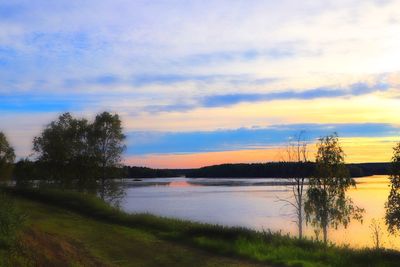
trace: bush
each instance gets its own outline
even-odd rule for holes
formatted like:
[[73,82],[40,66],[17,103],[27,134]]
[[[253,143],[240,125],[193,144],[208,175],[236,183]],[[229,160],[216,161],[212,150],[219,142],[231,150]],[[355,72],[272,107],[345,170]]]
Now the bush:
[[18,237],[18,233],[23,224],[25,216],[20,213],[16,208],[12,199],[4,193],[0,192],[0,248],[8,249],[14,246],[16,242]]

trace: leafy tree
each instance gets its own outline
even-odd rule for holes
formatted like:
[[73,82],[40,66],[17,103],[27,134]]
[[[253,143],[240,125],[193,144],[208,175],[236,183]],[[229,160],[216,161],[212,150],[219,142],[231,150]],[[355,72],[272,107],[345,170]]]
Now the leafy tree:
[[13,165],[15,159],[15,155],[14,150],[10,145],[7,140],[3,132],[0,132],[0,181],[5,180],[9,178],[11,174]]
[[104,112],[98,115],[97,115],[92,126],[92,137],[91,141],[93,146],[95,159],[101,171],[100,177],[101,181],[101,196],[104,200],[106,185],[105,180],[115,175],[116,171],[118,171],[119,164],[121,160],[121,155],[125,148],[123,142],[126,138],[122,131],[121,121],[118,114],[111,114],[108,112]]
[[23,158],[18,161],[15,165],[13,173],[14,178],[16,181],[16,186],[19,187],[23,187],[31,185],[31,181],[36,180],[40,178],[40,176],[37,171],[36,162],[30,161],[29,158]]
[[305,203],[306,220],[323,231],[324,242],[327,243],[328,227],[330,226],[336,228],[342,223],[346,228],[351,219],[362,220],[362,214],[364,210],[354,205],[351,199],[346,196],[346,192],[351,186],[355,187],[355,181],[350,176],[344,162],[345,155],[340,145],[336,132],[335,134],[320,138],[317,146],[318,150],[316,156],[316,173],[315,177],[309,179],[309,187],[307,191],[307,199]]
[[58,120],[51,122],[43,131],[40,136],[34,138],[34,150],[38,156],[38,160],[47,171],[48,179],[58,181],[64,186],[69,186],[73,179],[80,181],[85,181],[90,177],[94,176],[93,171],[93,163],[89,139],[89,125],[86,119],[76,119],[72,117],[70,113],[64,113],[58,117]]
[[400,142],[393,148],[392,166],[390,178],[391,188],[387,203],[385,204],[386,210],[385,220],[388,227],[389,232],[393,234],[400,229]]
[[32,167],[29,162],[22,162],[18,164],[19,176],[26,175],[30,170],[32,174],[42,173],[43,169],[48,173],[44,175],[51,181],[57,181],[61,186],[66,187],[77,186],[78,190],[91,190],[97,189],[96,179],[100,179],[100,195],[104,199],[107,191],[116,191],[106,189],[111,184],[104,181],[108,178],[112,178],[121,171],[119,164],[121,159],[121,155],[125,147],[123,143],[125,137],[122,131],[121,121],[117,114],[112,115],[106,111],[96,116],[92,124],[85,119],[77,119],[72,117],[70,113],[65,113],[59,116],[57,120],[50,123],[43,131],[40,136],[34,138],[34,150],[38,156],[37,161]]

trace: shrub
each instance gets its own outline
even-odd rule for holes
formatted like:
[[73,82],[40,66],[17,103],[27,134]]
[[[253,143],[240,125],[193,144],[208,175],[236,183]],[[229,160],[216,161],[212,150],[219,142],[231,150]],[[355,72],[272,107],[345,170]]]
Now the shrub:
[[4,193],[0,192],[0,248],[8,249],[14,246],[16,242],[18,237],[18,233],[24,222],[25,216],[19,212],[16,208],[12,199]]

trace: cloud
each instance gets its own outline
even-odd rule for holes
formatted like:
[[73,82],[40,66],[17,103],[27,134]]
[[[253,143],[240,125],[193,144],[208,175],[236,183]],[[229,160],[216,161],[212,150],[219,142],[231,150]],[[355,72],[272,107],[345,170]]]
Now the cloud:
[[381,83],[370,86],[369,84],[360,82],[349,86],[348,88],[339,88],[323,87],[301,91],[288,90],[288,91],[275,92],[260,94],[237,94],[215,95],[204,97],[201,102],[203,106],[208,107],[228,106],[244,102],[253,102],[268,101],[279,100],[302,99],[307,100],[321,98],[334,98],[348,96],[355,96],[367,94],[380,91],[384,91],[390,88],[389,84]]
[[174,85],[174,84],[191,82],[196,83],[210,84],[215,83],[223,83],[226,85],[236,85],[240,84],[253,85],[263,85],[272,83],[280,79],[277,78],[269,77],[255,77],[251,75],[246,74],[228,75],[221,74],[205,75],[181,74],[139,74],[133,76],[133,86],[143,86],[156,84],[163,85]]
[[133,80],[133,84],[136,86],[141,86],[153,84],[172,84],[185,82],[189,81],[196,82],[211,82],[215,81],[224,77],[223,75],[195,75],[173,74],[143,74],[141,75],[134,75]]
[[262,149],[285,146],[291,137],[304,130],[309,141],[315,141],[318,137],[337,132],[340,136],[345,138],[354,137],[376,137],[395,136],[400,133],[400,127],[389,124],[379,123],[366,123],[362,124],[304,124],[274,125],[264,128],[244,128],[224,130],[185,132],[132,132],[128,133],[128,155],[165,154],[194,153],[241,150]]
[[[91,78],[86,78],[82,80],[68,79],[63,82],[64,87],[71,89],[69,93],[58,92],[45,94],[31,92],[19,93],[1,93],[3,100],[0,110],[11,112],[79,111],[86,110],[113,109],[120,107],[127,106],[126,110],[132,114],[145,113],[154,114],[164,112],[184,112],[201,108],[212,108],[233,106],[242,103],[251,103],[275,101],[279,100],[284,101],[298,100],[327,99],[361,96],[379,92],[388,94],[393,84],[386,82],[386,75],[378,75],[378,79],[373,83],[359,82],[343,87],[328,86],[301,90],[270,90],[266,93],[245,93],[211,94],[197,96],[179,93],[175,95],[169,95],[168,86],[174,86],[178,84],[185,86],[188,82],[201,81],[210,86],[228,83],[232,86],[261,86],[270,85],[279,80],[272,78],[255,78],[244,75],[232,76],[197,76],[185,75],[137,76],[137,85],[144,86],[144,92],[137,92],[133,90],[121,91],[111,89],[117,86],[122,86],[128,82],[118,75],[106,74]],[[165,92],[149,98],[146,88],[154,83],[161,86],[166,86]],[[101,93],[97,90],[81,92],[78,90],[82,86],[106,86]],[[51,86],[47,81],[38,80],[33,82],[30,86],[38,88]],[[393,96],[392,91],[388,96]],[[130,102],[134,101],[135,105]]]
[[[196,99],[187,99],[180,102],[170,104],[145,106],[142,111],[154,113],[157,112],[184,112],[193,109],[205,107],[208,108],[223,107],[235,105],[244,102],[250,103],[257,102],[262,102],[280,100],[309,100],[323,98],[330,98],[349,97],[360,96],[378,92],[384,92],[391,88],[390,84],[383,81],[371,85],[371,84],[364,82],[355,83],[348,86],[339,88],[334,86],[330,87],[327,86],[299,91],[300,90],[287,90],[265,93],[247,93],[225,94],[220,94],[201,96]],[[232,82],[236,84],[246,83],[245,80]],[[268,83],[276,80],[272,79],[266,79],[262,81]],[[257,83],[257,81],[248,81],[247,85]],[[178,80],[180,81],[186,80],[182,78]],[[168,82],[172,82],[170,79]]]
[[300,44],[295,45],[292,43],[287,43],[283,44],[276,44],[273,48],[267,49],[252,49],[241,51],[219,51],[210,53],[206,53],[194,54],[186,57],[177,61],[178,64],[181,63],[188,65],[205,65],[221,63],[229,63],[235,61],[251,61],[259,59],[263,59],[276,60],[288,58],[304,53],[304,51],[298,51]]

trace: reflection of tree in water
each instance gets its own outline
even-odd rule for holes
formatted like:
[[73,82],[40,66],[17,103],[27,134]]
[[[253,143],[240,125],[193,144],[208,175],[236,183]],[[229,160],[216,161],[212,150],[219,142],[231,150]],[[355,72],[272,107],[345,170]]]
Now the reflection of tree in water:
[[71,180],[67,183],[58,181],[46,180],[19,180],[15,185],[20,188],[36,188],[40,189],[61,190],[67,190],[79,192],[85,194],[90,194],[95,195],[102,199],[106,202],[116,207],[120,207],[122,201],[126,194],[124,186],[122,179],[108,179],[103,182],[92,179],[74,179],[76,180]]
[[111,205],[112,205],[119,208],[123,199],[126,195],[126,192],[123,185],[123,181],[119,179],[107,179],[102,183],[98,183],[98,190],[97,195],[99,195],[103,200]]
[[[122,179],[108,179],[104,180],[84,179],[82,180],[75,180],[74,182],[67,185],[56,185],[56,189],[71,190],[86,194],[92,194],[97,196],[109,204],[116,207],[120,207],[121,202],[125,196],[125,192]],[[54,188],[54,184],[52,187]]]

